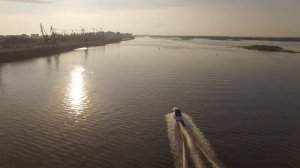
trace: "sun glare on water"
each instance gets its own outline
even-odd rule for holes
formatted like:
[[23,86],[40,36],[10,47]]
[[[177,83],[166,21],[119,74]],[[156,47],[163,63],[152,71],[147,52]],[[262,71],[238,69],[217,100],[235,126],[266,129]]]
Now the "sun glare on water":
[[85,69],[84,68],[80,66],[76,66],[72,71],[71,76],[71,80],[69,86],[68,95],[68,99],[71,111],[72,110],[73,115],[78,115],[82,113],[85,107],[86,103],[85,101],[86,99],[85,87],[84,76]]

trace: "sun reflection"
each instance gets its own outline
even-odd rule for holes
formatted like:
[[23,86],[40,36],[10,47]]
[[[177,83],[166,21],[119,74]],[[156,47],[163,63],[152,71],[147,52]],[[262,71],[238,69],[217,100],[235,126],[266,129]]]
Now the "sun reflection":
[[72,113],[73,113],[76,115],[78,115],[82,113],[84,109],[85,105],[86,96],[85,91],[84,85],[85,85],[83,77],[84,77],[83,75],[85,70],[83,67],[79,66],[78,66],[74,68],[71,74],[71,81],[69,87],[69,99],[70,108],[72,109]]

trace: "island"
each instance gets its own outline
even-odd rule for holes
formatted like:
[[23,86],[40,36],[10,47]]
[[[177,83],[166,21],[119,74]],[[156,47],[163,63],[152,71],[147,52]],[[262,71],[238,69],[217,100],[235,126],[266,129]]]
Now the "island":
[[268,52],[279,52],[294,53],[299,53],[299,52],[291,50],[287,50],[281,47],[277,46],[261,45],[251,45],[249,46],[238,46],[241,48],[249,50],[265,51]]

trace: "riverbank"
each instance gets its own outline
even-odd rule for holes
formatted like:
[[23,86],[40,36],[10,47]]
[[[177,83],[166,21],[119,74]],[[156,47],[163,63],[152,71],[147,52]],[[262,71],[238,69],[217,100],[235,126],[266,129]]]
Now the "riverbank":
[[241,41],[245,40],[252,41],[271,41],[290,42],[300,42],[300,37],[247,37],[229,36],[173,36],[155,35],[138,35],[135,37],[146,37],[161,38],[165,38],[187,40],[198,39],[215,40],[234,41]]
[[69,51],[73,50],[77,48],[85,47],[98,46],[102,46],[108,44],[114,43],[118,43],[122,41],[130,40],[132,39],[127,38],[125,39],[120,39],[105,41],[102,40],[100,41],[83,42],[79,43],[65,43],[54,45],[46,45],[27,48],[7,49],[0,50],[0,63],[10,62],[28,59],[39,57],[49,56],[51,55]]

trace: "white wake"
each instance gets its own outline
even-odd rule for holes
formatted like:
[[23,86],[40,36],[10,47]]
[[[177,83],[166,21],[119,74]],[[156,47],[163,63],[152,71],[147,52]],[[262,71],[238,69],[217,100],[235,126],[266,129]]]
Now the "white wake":
[[174,119],[174,113],[170,113],[164,116],[167,122],[167,127],[168,135],[170,143],[171,151],[173,155],[174,159],[174,164],[176,168],[186,168],[190,167],[201,168],[210,168],[208,167],[217,168],[224,168],[223,164],[219,161],[212,147],[199,128],[196,126],[191,117],[185,114],[182,114],[183,118],[183,124],[179,122]]

